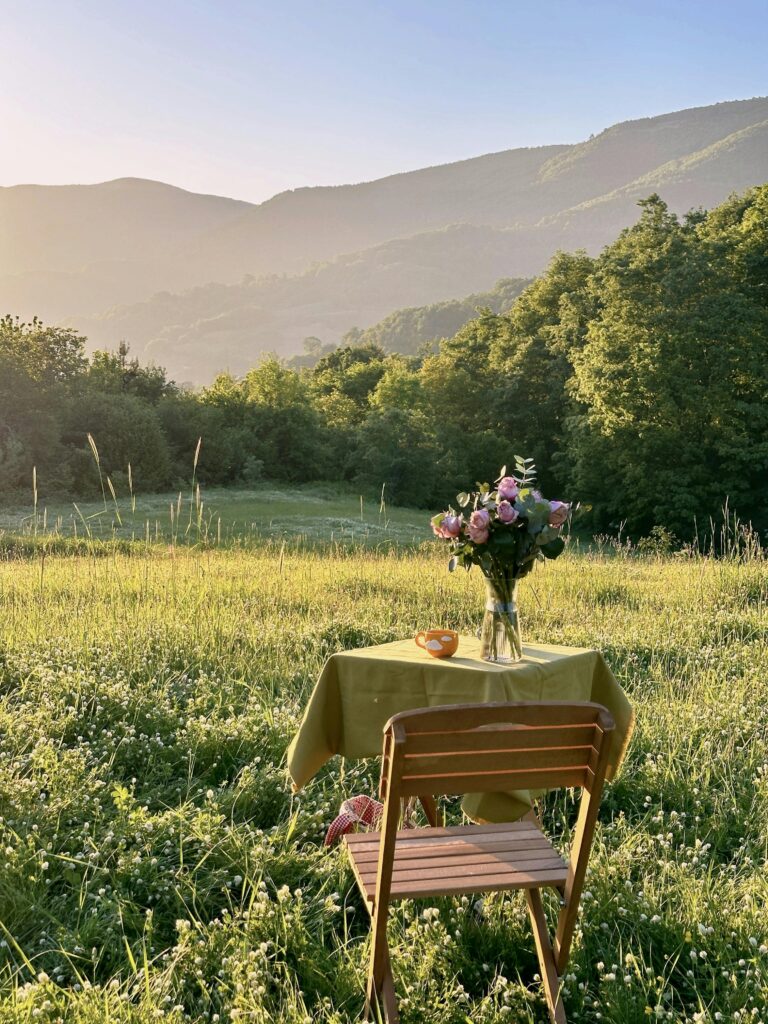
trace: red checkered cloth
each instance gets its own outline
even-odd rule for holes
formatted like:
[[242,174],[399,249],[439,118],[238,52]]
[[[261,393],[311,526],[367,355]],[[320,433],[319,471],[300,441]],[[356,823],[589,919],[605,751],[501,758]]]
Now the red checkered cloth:
[[359,795],[344,801],[340,808],[340,814],[332,821],[325,838],[325,845],[330,847],[340,836],[353,831],[357,831],[360,825],[369,830],[375,830],[379,825],[383,811],[383,804],[365,795]]

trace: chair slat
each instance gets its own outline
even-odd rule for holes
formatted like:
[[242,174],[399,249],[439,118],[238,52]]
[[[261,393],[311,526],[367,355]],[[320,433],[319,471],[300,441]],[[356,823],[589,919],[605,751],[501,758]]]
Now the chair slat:
[[480,727],[469,730],[460,727],[437,732],[412,732],[407,735],[406,754],[425,754],[443,751],[463,752],[472,751],[486,751],[594,745],[596,731],[602,736],[602,731],[592,722],[575,725],[518,726],[512,724],[496,727]]
[[403,780],[418,775],[437,775],[447,771],[452,777],[464,773],[480,773],[486,771],[508,771],[558,768],[563,767],[588,767],[595,752],[591,745],[568,747],[552,747],[541,749],[515,750],[487,750],[458,753],[451,751],[440,753],[410,755],[407,748],[403,762]]
[[[402,880],[414,878],[441,878],[450,876],[461,877],[473,874],[497,873],[503,870],[519,869],[528,871],[561,866],[565,871],[566,865],[558,853],[539,850],[523,855],[507,854],[492,855],[488,854],[469,855],[443,859],[439,857],[432,857],[419,861],[410,861],[405,864],[395,863],[392,879]],[[360,866],[360,874],[367,884],[375,884],[377,874],[376,866]]]
[[[400,829],[396,834],[398,846],[403,842],[420,841],[424,839],[437,839],[441,837],[471,835],[474,839],[487,833],[491,833],[505,835],[511,832],[534,832],[540,835],[540,830],[529,820],[518,820],[513,822],[493,823],[482,825],[474,825],[428,827],[409,829]],[[346,834],[343,838],[344,843],[350,845],[378,843],[378,833],[370,833],[362,832]]]
[[[541,837],[527,836],[514,840],[491,839],[486,841],[443,844],[428,843],[420,844],[399,844],[397,852],[398,862],[430,856],[449,856],[461,855],[468,852],[518,852],[523,853],[527,850],[541,848]],[[355,846],[355,859],[360,864],[377,863],[378,853],[378,846],[371,848],[361,849]]]
[[427,794],[432,796],[498,792],[515,790],[546,789],[564,787],[580,787],[588,784],[592,773],[588,767],[561,768],[490,772],[429,775],[412,776],[402,782],[399,789],[402,796],[407,797]]
[[452,705],[402,712],[392,718],[385,728],[395,723],[402,726],[409,735],[447,731],[458,728],[459,732],[488,725],[497,729],[500,723],[535,726],[551,726],[596,723],[606,714],[605,709],[598,705],[585,702],[544,702],[495,703],[464,705]]
[[403,881],[392,885],[391,895],[396,898],[415,898],[421,896],[456,895],[479,892],[547,886],[557,886],[565,880],[567,873],[566,868],[555,868],[536,871],[510,873],[510,872],[456,879],[450,877],[425,884],[418,881]]
[[[534,848],[555,849],[547,838],[542,832],[533,830],[529,833],[512,834],[505,836],[487,834],[475,836],[469,835],[457,837],[433,838],[425,837],[424,841],[411,843],[398,840],[396,846],[396,860],[429,856],[452,855],[456,853],[471,852],[525,851]],[[378,834],[371,834],[373,842],[351,847],[351,855],[357,863],[375,862],[379,849]]]

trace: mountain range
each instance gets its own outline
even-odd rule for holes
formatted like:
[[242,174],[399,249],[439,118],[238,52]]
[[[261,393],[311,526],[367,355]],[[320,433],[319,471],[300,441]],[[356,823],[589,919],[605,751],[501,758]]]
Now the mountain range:
[[23,185],[0,189],[0,311],[73,325],[86,334],[92,346],[111,347],[125,339],[136,354],[167,366],[176,379],[201,383],[223,368],[242,373],[264,350],[290,355],[300,351],[305,336],[334,342],[353,326],[368,328],[402,306],[420,307],[491,289],[499,278],[527,278],[541,271],[556,249],[584,248],[594,254],[637,218],[637,201],[657,191],[676,213],[717,204],[733,192],[768,181],[768,97],[716,104],[617,124],[581,143],[509,150],[357,184],[286,191],[261,204],[192,193],[162,183],[128,178],[94,185],[43,186]]

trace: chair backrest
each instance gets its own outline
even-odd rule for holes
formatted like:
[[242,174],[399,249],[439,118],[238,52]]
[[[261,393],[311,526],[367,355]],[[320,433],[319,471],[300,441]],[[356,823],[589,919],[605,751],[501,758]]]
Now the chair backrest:
[[387,722],[385,731],[381,792],[384,799],[391,795],[400,797],[580,787],[590,792],[598,780],[601,787],[606,768],[607,736],[615,726],[609,711],[600,704],[555,701],[442,706],[399,713]]
[[401,797],[582,787],[578,818],[573,831],[567,876],[562,891],[562,905],[553,946],[554,965],[560,974],[567,963],[605,777],[613,719],[609,711],[600,704],[553,701],[445,706],[411,711],[394,716],[385,727],[381,790],[384,807],[373,910],[375,928],[379,927],[382,907],[386,907],[391,889]]

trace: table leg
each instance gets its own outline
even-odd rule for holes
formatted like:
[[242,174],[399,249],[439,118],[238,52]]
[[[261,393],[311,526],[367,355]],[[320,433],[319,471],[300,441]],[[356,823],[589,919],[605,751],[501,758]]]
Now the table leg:
[[533,808],[524,814],[520,820],[524,821],[533,822],[540,831],[544,831],[542,823],[535,810]]
[[433,796],[420,796],[419,798],[430,826],[437,827],[440,823],[436,801]]

